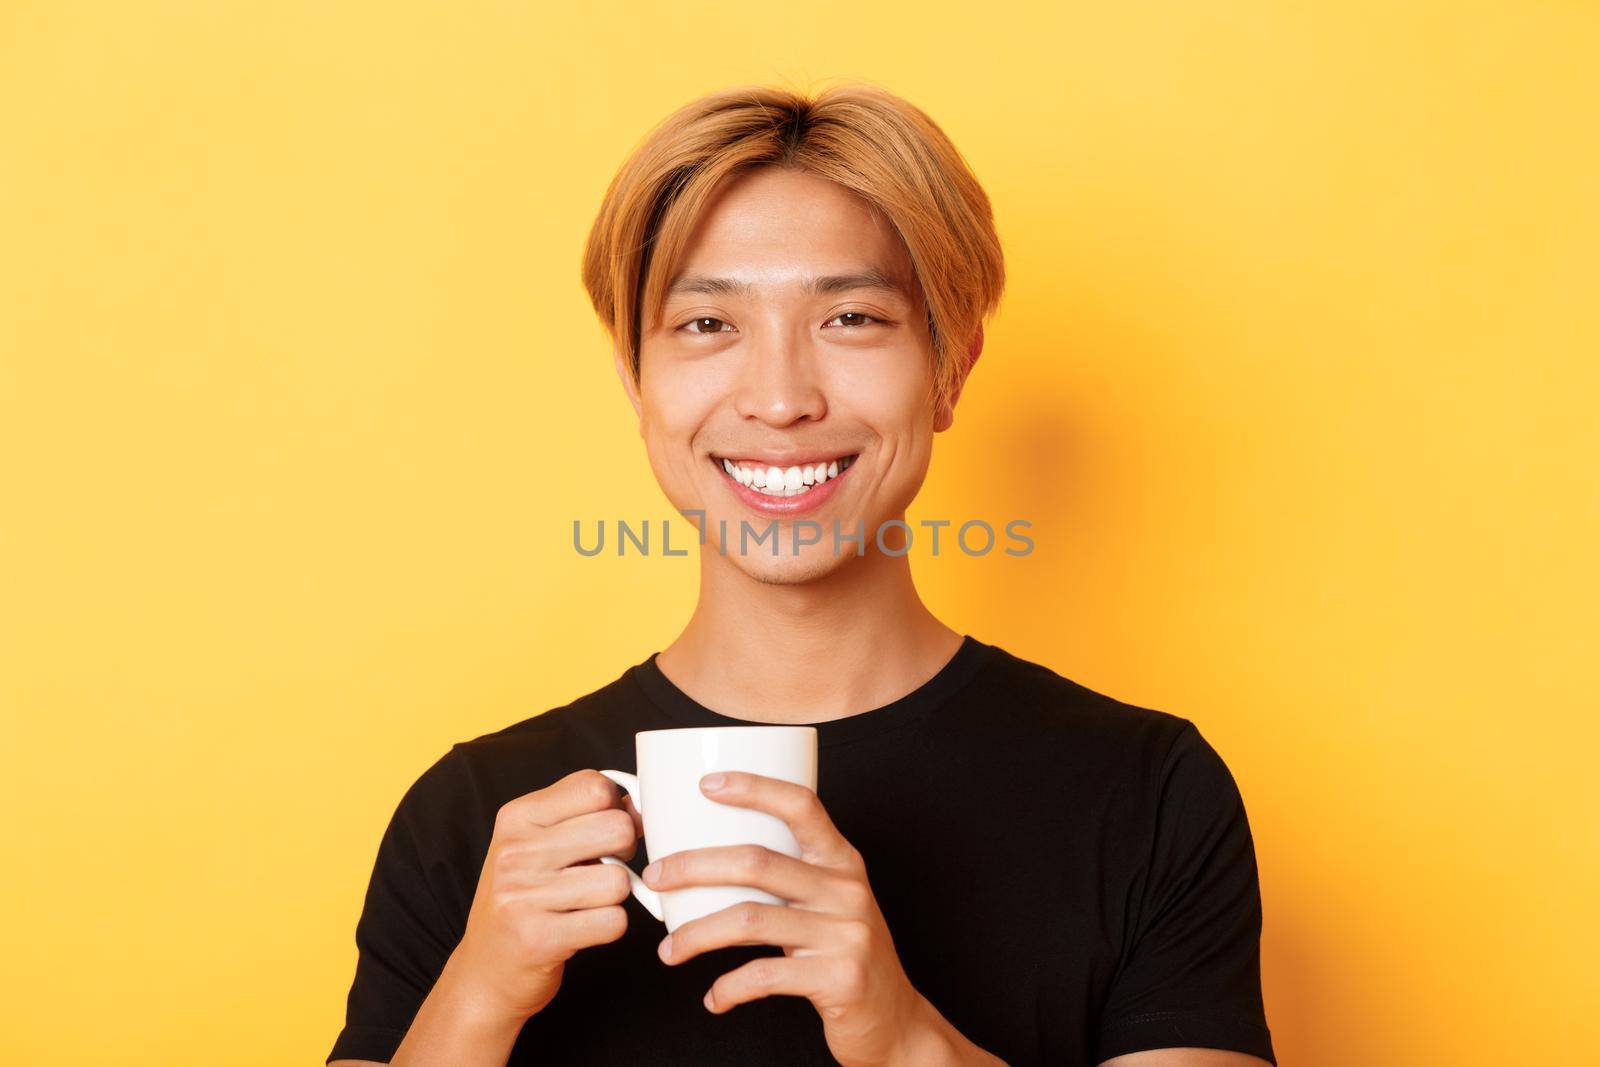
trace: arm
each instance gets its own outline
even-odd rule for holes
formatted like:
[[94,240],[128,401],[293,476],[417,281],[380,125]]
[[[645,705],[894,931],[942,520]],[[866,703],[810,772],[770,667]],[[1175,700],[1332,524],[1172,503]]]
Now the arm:
[[1251,1055],[1230,1051],[1202,1048],[1169,1048],[1124,1054],[1104,1061],[1098,1067],[1270,1067],[1267,1061]]
[[1253,843],[1240,792],[1223,760],[1189,722],[1176,736],[1150,789],[1145,859],[1127,879],[1129,906],[1126,955],[1108,992],[1094,1049],[1096,1063],[1132,1067],[1255,1067],[1276,1062],[1262,1004],[1260,973],[1261,900]]
[[[416,1067],[435,1064],[465,1067],[505,1067],[522,1023],[498,1018],[462,989],[447,966],[440,981],[425,999],[403,1041],[389,1062],[392,1067]],[[343,1059],[330,1062],[328,1067],[381,1067],[377,1061]]]
[[336,1042],[329,1063],[390,1063],[398,1067],[504,1067],[527,1019],[541,1011],[557,993],[567,959],[584,947],[618,939],[626,929],[627,872],[616,866],[585,862],[603,855],[632,856],[641,829],[638,813],[620,803],[615,785],[591,769],[576,771],[550,786],[517,798],[499,807],[468,908],[456,874],[478,860],[473,826],[478,814],[460,807],[473,788],[459,777],[465,769],[446,758],[407,795],[385,835],[357,931],[358,971],[350,992],[346,1024]]
[[[421,1007],[390,1067],[422,1067],[436,1064],[454,1067],[504,1067],[524,1020],[499,1015],[468,987],[450,962]],[[967,1040],[930,1003],[919,997],[918,1025],[906,1034],[904,1053],[898,1061],[910,1067],[991,1067],[1005,1063]],[[330,1061],[328,1067],[381,1067],[376,1061],[345,1059]],[[1187,1064],[1154,1064],[1149,1067],[1191,1067]],[[1219,1062],[1215,1067],[1233,1067]],[[1209,1063],[1193,1067],[1214,1067]]]
[[488,999],[473,989],[462,976],[457,958],[452,956],[433,989],[425,1000],[390,1063],[394,1067],[504,1067],[525,1020],[495,1009]]
[[[919,995],[920,1023],[906,1035],[904,1051],[892,1064],[902,1064],[909,1067],[1005,1067],[1004,1061],[971,1042],[940,1014],[934,1006]],[[1153,1067],[1168,1067],[1158,1064]]]

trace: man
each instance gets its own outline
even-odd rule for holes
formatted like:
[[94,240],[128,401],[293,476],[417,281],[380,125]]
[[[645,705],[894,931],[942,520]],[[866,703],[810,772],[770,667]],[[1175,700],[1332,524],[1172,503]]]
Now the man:
[[[615,362],[662,490],[701,530],[700,600],[679,638],[608,685],[566,706],[452,748],[407,791],[382,841],[357,933],[359,957],[346,1023],[328,1061],[409,1064],[1114,1064],[1120,1067],[1245,1067],[1275,1062],[1259,989],[1260,899],[1253,846],[1241,797],[1225,765],[1188,719],[1120,703],[946,626],[923,605],[912,583],[902,521],[983,344],[982,320],[997,306],[1004,274],[987,198],[945,135],[918,109],[873,86],[839,86],[811,99],[766,87],[716,93],[675,113],[638,148],[613,181],[589,239],[584,282],[615,343]],[[639,816],[598,767],[632,767],[636,731],[673,727],[812,723],[819,733],[818,790],[735,772],[708,796],[785,819],[803,848],[798,860],[756,846],[689,850],[662,858],[643,873],[656,889],[729,883],[768,889],[788,905],[738,905],[665,933],[629,896],[627,872],[597,857],[636,858]],[[782,535],[741,546],[742,529]]]

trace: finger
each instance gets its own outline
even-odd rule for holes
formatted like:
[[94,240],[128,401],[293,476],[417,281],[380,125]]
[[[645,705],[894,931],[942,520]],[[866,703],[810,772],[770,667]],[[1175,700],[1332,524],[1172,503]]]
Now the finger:
[[828,925],[837,921],[816,912],[757,902],[743,902],[686,923],[662,940],[657,955],[666,963],[676,965],[713,949],[736,945],[768,944],[789,949],[820,950],[830,942]]
[[627,912],[621,904],[605,906],[550,914],[546,918],[550,923],[549,942],[560,949],[575,951],[582,948],[618,940],[627,930]]
[[644,879],[651,888],[667,890],[696,885],[742,886],[765,890],[782,899],[810,908],[851,913],[862,903],[850,877],[755,844],[744,844],[683,850],[654,861],[645,870]]
[[802,850],[801,858],[811,863],[842,869],[853,867],[859,858],[854,849],[839,833],[813,789],[794,783],[748,772],[722,771],[724,784],[715,790],[702,787],[705,794],[715,801],[766,812],[784,821],[793,833]]
[[[635,854],[638,840],[642,839],[644,835],[644,829],[641,814],[632,807],[628,797],[624,795],[616,809],[627,815],[633,824],[633,839],[624,850],[619,850],[607,854],[619,856],[624,859],[632,859]],[[579,862],[594,863],[599,859],[592,859]]]
[[547,787],[518,797],[502,806],[497,816],[496,828],[514,831],[532,827],[550,827],[580,815],[616,806],[621,790],[617,785],[596,770],[586,769],[573,772]]
[[631,796],[623,790],[619,800],[623,810],[627,812],[635,823],[637,836],[643,836],[644,830],[642,815],[635,807]]
[[626,871],[613,865],[599,863],[591,865],[578,865],[559,870],[539,884],[528,889],[528,895],[542,909],[553,912],[570,911],[624,903],[630,894],[630,881]]
[[541,831],[530,846],[536,855],[535,864],[541,869],[554,870],[570,866],[583,860],[595,860],[604,855],[617,855],[630,859],[636,845],[638,834],[635,823],[629,815],[619,809],[608,809],[576,816],[555,827]]
[[790,957],[773,956],[756,959],[718,978],[708,991],[703,1003],[714,1014],[721,1014],[740,1004],[777,994],[801,996],[830,1003],[850,1003],[849,994],[864,984],[857,965],[841,959],[822,956]]

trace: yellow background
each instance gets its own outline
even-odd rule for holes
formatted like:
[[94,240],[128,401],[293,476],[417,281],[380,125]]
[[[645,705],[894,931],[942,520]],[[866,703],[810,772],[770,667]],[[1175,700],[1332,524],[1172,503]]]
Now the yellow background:
[[1597,569],[1600,487],[1596,6],[1580,2],[982,4],[54,3],[0,5],[0,404],[4,875],[3,1060],[19,1064],[320,1064],[338,1030],[354,962],[353,930],[379,835],[403,789],[446,748],[592,691],[670,640],[692,606],[695,559],[582,558],[570,548],[572,518],[667,518],[577,275],[581,242],[608,178],[644,130],[680,102],[727,83],[865,77],[909,97],[943,124],[993,196],[1011,286],[914,516],[1033,520],[1033,555],[918,559],[921,588],[951,624],[1117,697],[1194,718],[1243,788],[1262,866],[1265,1003],[1287,1065],[1573,1063],[1600,1061]]

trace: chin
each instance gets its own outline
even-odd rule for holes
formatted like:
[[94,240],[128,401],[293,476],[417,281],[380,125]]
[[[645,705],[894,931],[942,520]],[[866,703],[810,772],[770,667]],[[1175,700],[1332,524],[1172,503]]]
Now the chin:
[[741,556],[731,551],[726,557],[733,566],[755,581],[770,585],[800,585],[822,580],[839,571],[857,558],[852,551],[835,556],[826,545],[809,546],[799,556],[780,556],[776,558],[753,551],[748,555]]

